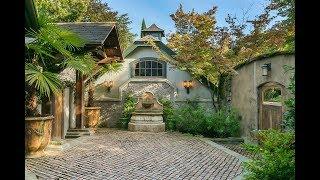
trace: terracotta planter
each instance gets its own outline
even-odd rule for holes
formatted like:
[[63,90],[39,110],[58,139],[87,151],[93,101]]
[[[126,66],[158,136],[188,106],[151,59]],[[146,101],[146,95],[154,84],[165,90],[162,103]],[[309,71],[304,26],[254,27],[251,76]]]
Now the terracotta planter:
[[39,156],[43,155],[43,151],[49,143],[51,139],[51,135],[52,123],[54,116],[49,116],[45,117],[26,117],[25,120],[25,153],[27,157],[30,156]]
[[98,124],[100,120],[100,111],[101,107],[85,107],[85,127],[88,128],[95,128]]

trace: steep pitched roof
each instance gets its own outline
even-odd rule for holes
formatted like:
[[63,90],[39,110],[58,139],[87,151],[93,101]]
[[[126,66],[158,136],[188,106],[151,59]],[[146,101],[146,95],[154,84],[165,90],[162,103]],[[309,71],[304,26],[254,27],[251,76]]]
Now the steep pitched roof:
[[115,26],[115,22],[74,22],[70,23],[57,23],[57,25],[61,27],[72,31],[88,41],[87,44],[100,44],[102,45],[112,30]]
[[173,51],[162,42],[156,38],[150,35],[151,36],[144,36],[144,37],[137,40],[130,46],[126,49],[124,50],[123,55],[125,57],[126,57],[132,53],[136,48],[141,47],[151,47],[151,45],[147,44],[148,37],[151,38],[160,49],[160,50],[164,52],[170,56],[172,57],[177,54]]
[[154,24],[153,24],[149,27],[141,30],[141,36],[143,36],[149,32],[159,32],[163,38],[165,36],[164,34],[164,30],[158,27]]
[[160,40],[151,35],[147,35],[135,41],[136,42],[145,42],[149,39],[152,39],[154,41],[160,41]]
[[147,31],[156,31],[154,32],[164,31],[164,30],[158,27],[154,24],[151,25],[151,26],[147,28],[142,30],[142,31],[146,32]]

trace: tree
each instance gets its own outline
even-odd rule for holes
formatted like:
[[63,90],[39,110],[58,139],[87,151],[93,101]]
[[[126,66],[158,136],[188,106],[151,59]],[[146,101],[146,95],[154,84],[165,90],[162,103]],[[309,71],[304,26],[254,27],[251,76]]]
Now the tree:
[[73,22],[81,20],[83,18],[84,14],[87,10],[90,1],[88,0],[58,0],[60,1],[54,0],[35,0],[36,7],[39,15],[41,15],[49,18],[51,22]]
[[100,0],[62,0],[58,1],[46,0],[35,0],[38,12],[38,13],[50,18],[52,22],[103,22],[112,21],[117,22],[120,44],[122,49],[125,49],[134,40],[135,34],[131,33],[129,26],[132,22],[128,16],[128,14],[120,14],[116,11],[112,11],[108,4],[104,3]]
[[210,10],[201,14],[197,13],[193,10],[185,13],[181,4],[177,11],[170,16],[175,23],[176,31],[169,36],[168,43],[169,47],[176,51],[177,55],[175,58],[181,68],[187,70],[192,74],[194,78],[199,79],[212,90],[212,95],[214,99],[217,94],[217,89],[219,82],[219,78],[232,71],[233,63],[227,57],[230,46],[230,37],[224,28],[217,30],[215,16],[217,7],[213,6]]
[[142,30],[146,29],[146,24],[144,19],[143,17],[141,28],[141,33],[140,37],[142,38],[143,37]]
[[[215,18],[217,7],[213,6],[209,11],[202,13],[198,13],[194,11],[185,12],[181,4],[176,12],[170,15],[175,24],[176,31],[168,36],[168,45],[177,52],[176,59],[180,68],[187,70],[197,79],[212,90],[212,95],[214,99],[218,98],[218,107],[221,107],[224,102],[226,102],[225,90],[228,79],[235,73],[234,67],[239,64],[247,60],[263,54],[267,54],[279,51],[294,51],[294,25],[292,15],[292,3],[283,3],[277,0],[272,0],[269,5],[265,8],[264,12],[252,20],[245,21],[241,23],[235,23],[239,22],[237,18],[230,15],[226,17],[227,26],[223,27],[217,27]],[[276,11],[278,16],[283,16],[283,20],[275,23],[271,26],[275,16],[271,16],[271,11]],[[243,32],[250,24],[254,28],[247,34]]]

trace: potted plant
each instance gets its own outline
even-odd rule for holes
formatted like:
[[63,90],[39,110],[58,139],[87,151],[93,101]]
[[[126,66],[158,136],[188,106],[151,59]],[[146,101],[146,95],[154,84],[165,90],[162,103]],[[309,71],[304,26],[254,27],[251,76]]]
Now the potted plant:
[[51,114],[40,113],[37,108],[41,100],[48,99],[50,100],[51,95],[61,93],[62,83],[58,76],[58,72],[67,67],[73,68],[80,71],[84,70],[84,67],[91,68],[89,60],[84,60],[79,56],[74,55],[73,51],[77,50],[81,47],[84,47],[85,41],[69,31],[60,28],[54,24],[48,22],[45,18],[36,16],[33,20],[38,21],[39,27],[27,29],[26,40],[25,73],[26,90],[25,105],[25,151],[26,157],[30,157],[42,155],[45,148],[51,140],[51,136],[52,122],[54,118]]
[[[95,72],[93,72],[91,77],[89,77],[87,81],[88,83],[88,99],[87,104],[85,108],[85,127],[90,128],[95,128],[99,125],[100,119],[100,115],[101,107],[95,106],[94,101],[94,97],[95,87],[93,81],[98,79],[100,77],[106,73],[111,72],[115,72],[119,70],[121,66],[121,64],[116,62],[111,62],[109,63],[99,64],[95,66]],[[108,84],[107,91],[109,92],[112,85],[113,85],[113,81],[109,81]],[[96,86],[105,85],[105,82],[104,82]]]

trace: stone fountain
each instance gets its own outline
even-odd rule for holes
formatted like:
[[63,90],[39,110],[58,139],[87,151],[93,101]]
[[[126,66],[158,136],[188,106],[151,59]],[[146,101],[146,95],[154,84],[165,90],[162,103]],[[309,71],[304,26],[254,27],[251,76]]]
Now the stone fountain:
[[163,105],[159,103],[155,96],[150,92],[144,92],[142,96],[138,98],[138,101],[135,107],[135,111],[132,114],[130,121],[128,125],[128,129],[131,131],[154,132],[164,132],[165,130],[165,124],[163,121]]

